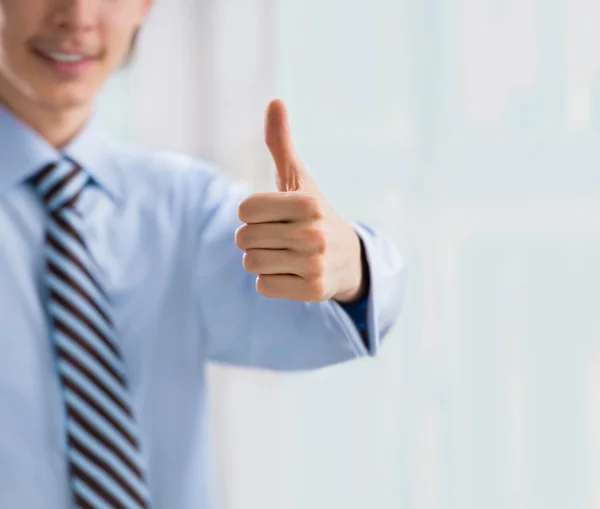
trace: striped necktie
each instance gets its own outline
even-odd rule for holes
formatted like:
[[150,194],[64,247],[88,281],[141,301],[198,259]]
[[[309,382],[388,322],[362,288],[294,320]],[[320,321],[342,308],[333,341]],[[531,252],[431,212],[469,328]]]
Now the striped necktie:
[[109,301],[100,281],[98,269],[86,246],[82,217],[73,206],[89,180],[89,176],[76,164],[67,160],[42,168],[31,180],[49,215],[44,248],[46,265],[44,275],[47,292],[47,304],[66,413],[67,453],[75,507],[101,509],[125,508],[129,509],[150,508],[149,495],[140,455],[139,434],[133,414],[130,394],[127,387],[125,370],[110,312]]

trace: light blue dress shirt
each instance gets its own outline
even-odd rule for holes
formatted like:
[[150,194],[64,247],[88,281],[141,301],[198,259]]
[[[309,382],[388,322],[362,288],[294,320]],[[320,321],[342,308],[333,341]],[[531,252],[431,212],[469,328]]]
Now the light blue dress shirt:
[[[354,224],[363,242],[369,267],[370,285],[367,303],[366,345],[348,313],[336,302],[308,303],[263,297],[255,291],[255,277],[242,268],[242,252],[234,245],[234,231],[238,227],[237,204],[248,192],[247,185],[235,184],[203,162],[179,154],[140,150],[118,144],[102,134],[95,117],[62,152],[91,173],[95,184],[86,188],[77,205],[84,217],[86,241],[104,276],[130,382],[154,509],[212,509],[217,507],[207,411],[206,362],[215,362],[285,371],[313,369],[377,353],[379,344],[402,308],[406,278],[404,262],[391,242],[361,224]],[[42,270],[46,213],[26,179],[42,167],[62,156],[0,105],[0,508],[68,509],[71,493],[65,454],[64,410],[43,300]]]

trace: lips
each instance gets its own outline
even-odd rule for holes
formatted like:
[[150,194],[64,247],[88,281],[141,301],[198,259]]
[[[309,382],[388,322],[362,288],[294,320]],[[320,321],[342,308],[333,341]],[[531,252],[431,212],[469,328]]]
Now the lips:
[[91,57],[88,53],[75,52],[67,50],[53,50],[36,48],[34,52],[45,64],[46,66],[53,74],[61,79],[74,79],[82,76],[90,67],[95,57]]

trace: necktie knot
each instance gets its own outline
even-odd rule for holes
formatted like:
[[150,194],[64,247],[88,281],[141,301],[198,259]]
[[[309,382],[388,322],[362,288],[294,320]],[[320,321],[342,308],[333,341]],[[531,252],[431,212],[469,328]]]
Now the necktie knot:
[[54,213],[64,208],[73,207],[81,193],[89,181],[89,175],[77,164],[71,161],[65,159],[58,162],[47,165],[36,173],[31,180],[35,190],[45,207],[50,213]]

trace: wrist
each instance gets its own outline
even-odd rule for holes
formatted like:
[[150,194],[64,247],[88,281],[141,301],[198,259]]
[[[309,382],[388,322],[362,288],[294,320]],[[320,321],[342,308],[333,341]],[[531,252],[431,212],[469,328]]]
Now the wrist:
[[367,260],[363,243],[359,236],[354,231],[359,245],[358,266],[357,268],[350,272],[354,279],[347,288],[347,289],[335,295],[333,299],[342,304],[349,304],[366,298],[368,294],[370,285],[370,280]]

